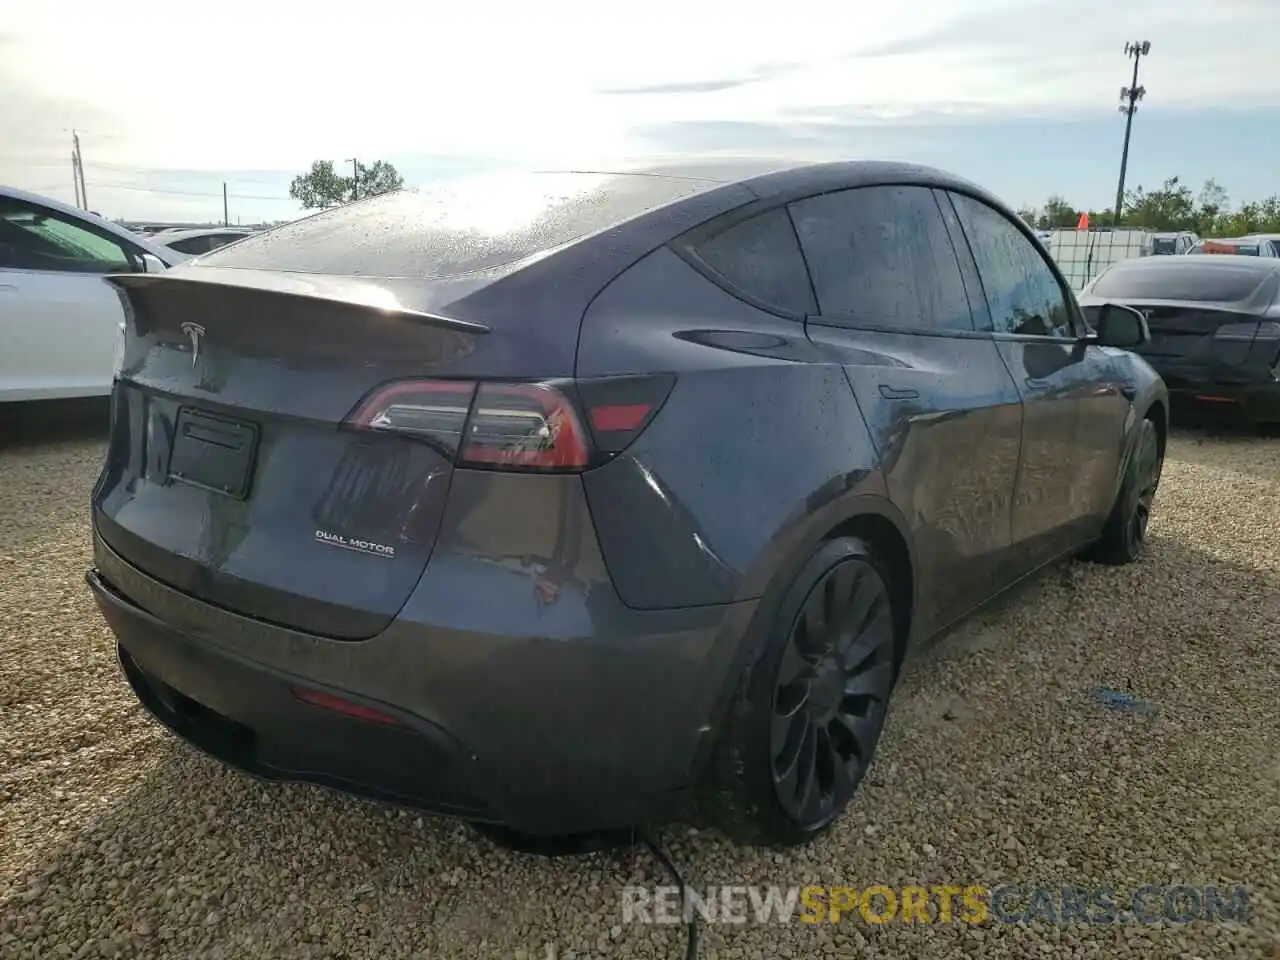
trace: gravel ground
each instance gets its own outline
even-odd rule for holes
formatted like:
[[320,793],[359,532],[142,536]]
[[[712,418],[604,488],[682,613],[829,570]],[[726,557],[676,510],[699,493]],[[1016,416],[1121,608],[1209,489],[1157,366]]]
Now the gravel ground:
[[[1276,695],[1280,663],[1280,440],[1181,434],[1172,441],[1147,561],[1119,571],[1079,564],[1056,569],[912,661],[900,687],[877,763],[850,811],[832,833],[808,850],[783,854],[734,849],[712,835],[669,829],[664,838],[689,882],[699,884],[1021,883],[1111,885],[1124,893],[1146,884],[1248,884],[1250,923],[1107,927],[937,924],[704,925],[701,956],[720,960],[811,956],[942,957],[1280,957],[1280,739]],[[100,440],[69,437],[0,451],[0,958],[113,957],[558,957],[679,957],[684,947],[681,929],[621,923],[621,885],[669,882],[643,850],[550,861],[499,850],[462,826],[369,805],[310,788],[259,785],[179,746],[146,719],[117,674],[109,635],[81,580],[89,560],[85,502],[103,450]],[[1085,695],[1098,683],[1136,692],[1160,707],[1153,717],[1111,713]]]

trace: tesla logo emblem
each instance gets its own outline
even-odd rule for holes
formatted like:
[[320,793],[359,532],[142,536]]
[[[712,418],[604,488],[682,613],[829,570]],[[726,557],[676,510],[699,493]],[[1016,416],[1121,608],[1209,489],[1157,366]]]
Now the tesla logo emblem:
[[202,326],[193,322],[183,322],[180,326],[180,330],[188,337],[191,343],[192,351],[192,367],[194,368],[198,361],[201,343],[206,331]]

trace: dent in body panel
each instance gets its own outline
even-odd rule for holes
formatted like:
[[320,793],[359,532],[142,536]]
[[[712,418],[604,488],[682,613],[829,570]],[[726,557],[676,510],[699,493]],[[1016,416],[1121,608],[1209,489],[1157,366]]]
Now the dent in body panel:
[[1013,536],[1024,566],[1030,569],[1080,546],[1098,534],[1111,506],[1108,478],[1121,454],[1121,429],[1129,402],[1120,393],[1116,368],[1104,352],[1077,340],[996,336],[997,346],[1023,398],[1025,423],[1022,453],[1013,509]]
[[761,573],[779,561],[770,548],[827,497],[883,492],[861,414],[839,366],[828,361],[806,338],[801,324],[768,314],[727,294],[665,248],[645,258],[611,284],[594,303],[583,323],[577,372],[584,377],[667,371],[678,375],[674,389],[654,421],[622,457],[586,475],[584,482],[609,572],[626,604],[647,609],[719,603],[760,595],[767,577]]
[[849,329],[812,323],[806,325],[811,339],[843,364],[880,457],[890,499],[907,519],[917,558],[917,631],[927,635],[987,597],[1007,575],[1011,543],[1010,514],[1021,442],[1022,412],[1019,396],[991,340],[983,335],[929,335]]

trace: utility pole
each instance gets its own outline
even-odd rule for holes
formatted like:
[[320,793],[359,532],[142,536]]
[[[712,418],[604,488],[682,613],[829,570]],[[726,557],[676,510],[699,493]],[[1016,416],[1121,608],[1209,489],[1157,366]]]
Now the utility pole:
[[77,132],[73,130],[73,166],[78,187],[78,201],[82,209],[88,210],[87,193],[85,186],[82,156]]
[[352,185],[352,201],[358,200],[358,185],[359,167],[357,159],[351,157],[348,161],[352,163],[353,172]]
[[74,150],[71,152],[71,160],[73,172],[73,183],[75,198],[75,204],[77,208],[83,209],[80,191],[80,184],[78,158]]
[[1145,87],[1138,85],[1139,64],[1142,57],[1149,54],[1151,45],[1149,41],[1134,41],[1125,43],[1125,56],[1133,58],[1134,62],[1131,86],[1121,88],[1120,97],[1121,101],[1120,112],[1126,114],[1126,123],[1119,178],[1114,211],[1113,226],[1118,227],[1121,219],[1125,180],[1133,117],[1138,103],[1145,95]]
[[226,182],[224,181],[222,185],[224,216],[223,223],[224,227],[229,226],[228,199]]

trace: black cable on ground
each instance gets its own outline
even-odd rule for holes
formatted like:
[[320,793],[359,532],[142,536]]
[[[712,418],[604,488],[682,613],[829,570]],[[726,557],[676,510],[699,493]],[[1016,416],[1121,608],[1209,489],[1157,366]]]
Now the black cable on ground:
[[[473,829],[502,848],[521,853],[551,857],[579,856],[614,849],[634,847],[636,838],[641,841],[673,877],[680,892],[682,912],[690,910],[685,880],[674,862],[658,841],[644,829],[604,831],[584,834],[547,837],[524,834],[506,827],[488,824],[472,824]],[[687,938],[684,960],[697,960],[698,948],[698,931],[696,916],[690,911],[686,924]]]
[[[689,910],[689,904],[685,881],[677,867],[666,851],[651,835],[641,830],[638,835],[641,840],[674,878],[680,892],[682,910]],[[686,923],[687,938],[685,954],[685,960],[697,960],[698,948],[698,930],[696,917],[690,910]]]

